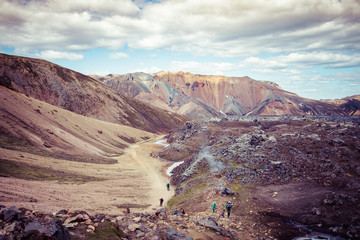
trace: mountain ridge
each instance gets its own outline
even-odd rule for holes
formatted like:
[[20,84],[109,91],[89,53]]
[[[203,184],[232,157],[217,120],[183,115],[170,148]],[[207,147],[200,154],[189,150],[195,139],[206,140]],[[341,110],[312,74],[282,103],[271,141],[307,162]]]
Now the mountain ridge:
[[[359,114],[357,104],[352,111],[345,111],[342,106],[331,101],[323,101],[304,98],[296,94],[282,89],[278,84],[268,81],[259,81],[246,77],[230,77],[215,75],[203,75],[184,72],[168,72],[162,71],[154,74],[140,73],[130,73],[123,75],[112,74],[105,76],[100,76],[92,75],[92,77],[113,88],[132,97],[136,98],[165,109],[171,108],[175,112],[185,114],[191,117],[209,118],[214,117],[237,117],[247,115],[355,115]],[[180,110],[183,106],[187,106],[185,111]],[[146,98],[142,97],[145,93]]]
[[48,103],[85,116],[96,118],[100,120],[126,125],[151,132],[167,132],[173,128],[183,123],[187,119],[177,114],[165,111],[129,97],[110,88],[90,77],[41,59],[35,59],[4,54],[0,54],[0,84],[8,88],[26,95]]

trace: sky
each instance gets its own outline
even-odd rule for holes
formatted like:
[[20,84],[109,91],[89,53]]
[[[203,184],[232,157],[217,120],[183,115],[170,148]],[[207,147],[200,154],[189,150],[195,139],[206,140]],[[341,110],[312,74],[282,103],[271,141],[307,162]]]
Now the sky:
[[237,77],[247,76],[257,80],[265,80],[277,83],[281,88],[307,98],[318,99],[335,99],[360,94],[360,0],[158,0],[154,1],[138,0],[0,0],[0,52],[10,54],[44,59],[85,74],[107,75],[111,73],[122,74],[134,72],[183,71],[199,74],[232,76]]

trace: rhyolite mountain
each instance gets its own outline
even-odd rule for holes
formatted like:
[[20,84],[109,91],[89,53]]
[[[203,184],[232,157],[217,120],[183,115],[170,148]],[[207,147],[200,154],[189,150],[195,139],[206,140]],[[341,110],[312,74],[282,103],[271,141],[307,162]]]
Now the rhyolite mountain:
[[[185,72],[159,72],[155,74],[139,73],[133,73],[122,75],[110,74],[106,76],[92,76],[92,77],[117,90],[137,99],[144,101],[164,109],[193,117],[203,118],[231,116],[258,115],[359,115],[359,106],[352,104],[350,100],[342,100],[341,104],[330,101],[321,101],[304,98],[280,88],[277,84],[267,81],[260,81],[254,80],[248,77],[236,77],[214,76],[194,74]],[[347,107],[343,107],[344,103]]]
[[[139,129],[151,132],[166,132],[182,124],[186,119],[185,117],[172,112],[166,111],[130,97],[111,88],[90,77],[44,60],[23,57],[3,54],[0,54],[0,85],[12,90],[47,103],[70,111],[85,116],[98,119],[104,121],[130,126]],[[4,104],[11,104],[7,102]]]

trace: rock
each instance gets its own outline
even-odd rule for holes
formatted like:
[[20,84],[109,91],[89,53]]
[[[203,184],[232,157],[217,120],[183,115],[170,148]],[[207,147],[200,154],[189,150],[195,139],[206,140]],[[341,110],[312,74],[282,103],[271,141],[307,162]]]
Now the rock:
[[90,230],[95,231],[95,227],[91,225],[88,225],[87,229],[92,229]]
[[197,224],[201,226],[204,226],[205,224],[205,227],[210,228],[218,232],[221,232],[221,228],[216,222],[213,218],[209,217],[204,217],[206,218],[203,218],[197,221]]
[[157,210],[155,214],[157,215],[155,216],[157,216],[161,215],[166,214],[166,210],[163,208],[161,208]]
[[335,146],[345,146],[346,144],[342,139],[338,138],[335,138],[331,140],[330,143]]
[[165,233],[166,239],[171,240],[193,240],[193,238],[191,237],[187,237],[183,234],[172,228],[168,227],[166,228],[165,229]]
[[73,228],[77,226],[79,224],[77,223],[67,223],[62,225],[65,227],[68,228]]
[[136,238],[140,238],[145,236],[145,233],[144,233],[140,231],[138,233],[137,231]]
[[65,224],[68,223],[76,221],[76,222],[80,222],[84,220],[83,215],[81,214],[79,214],[73,217],[67,218],[64,222]]
[[141,217],[136,217],[138,218],[134,218],[133,221],[137,223],[141,221]]
[[64,209],[59,211],[55,214],[58,215],[66,215],[68,213],[67,210]]
[[132,232],[136,231],[135,230],[140,228],[141,227],[140,224],[132,224],[128,226],[128,229]]
[[47,222],[46,222],[42,220],[36,220],[27,224],[25,227],[24,231],[25,235],[25,239],[47,239],[66,240],[70,240],[70,234],[68,230],[63,226],[62,225],[60,220],[53,219]]
[[87,219],[85,222],[86,226],[87,225],[93,224],[92,223],[91,219]]
[[18,219],[18,216],[20,212],[16,207],[12,207],[8,209],[3,209],[2,215],[3,217],[1,218],[5,221],[3,222],[11,222]]
[[317,141],[321,141],[321,139],[319,135],[317,134],[313,134],[309,135],[306,137]]
[[13,232],[17,229],[18,229],[19,222],[16,221],[14,222],[8,226],[3,229],[7,232]]
[[223,187],[221,191],[221,194],[233,196],[234,194],[234,192],[232,190],[225,187]]
[[320,215],[321,214],[321,210],[315,207],[313,207],[311,211],[311,214],[314,215]]
[[196,127],[196,123],[188,121],[187,123],[186,121],[186,128],[189,129],[194,129]]

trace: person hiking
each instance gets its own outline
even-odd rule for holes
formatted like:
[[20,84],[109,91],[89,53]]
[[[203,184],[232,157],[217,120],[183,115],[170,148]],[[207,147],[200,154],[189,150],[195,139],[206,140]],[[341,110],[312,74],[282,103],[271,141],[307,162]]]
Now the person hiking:
[[178,210],[176,209],[175,208],[174,215],[177,215],[178,214]]
[[214,212],[216,207],[216,202],[214,201],[211,206],[212,208],[212,212]]
[[186,210],[182,209],[182,214],[185,215],[185,211]]
[[170,191],[170,185],[169,182],[166,186],[168,191]]
[[228,219],[230,217],[230,213],[232,206],[232,205],[231,201],[228,201],[226,205],[226,209],[228,213]]
[[160,198],[160,206],[162,206],[162,205],[164,201],[164,199],[163,198]]
[[225,209],[223,209],[219,217],[220,219],[220,217],[224,218],[225,216]]

